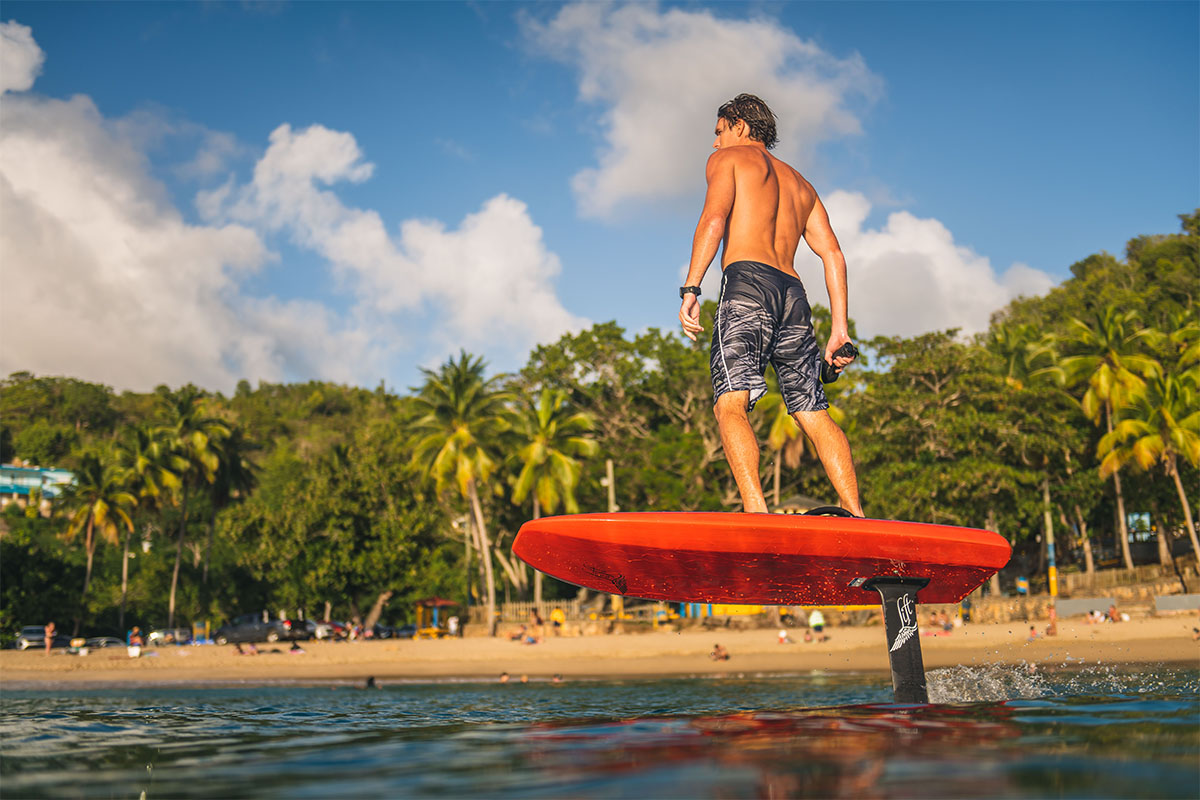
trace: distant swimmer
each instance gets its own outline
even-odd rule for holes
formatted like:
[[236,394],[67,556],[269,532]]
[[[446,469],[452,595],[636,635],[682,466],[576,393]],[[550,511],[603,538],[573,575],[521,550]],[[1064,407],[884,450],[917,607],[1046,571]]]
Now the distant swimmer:
[[[764,377],[768,362],[774,366],[787,410],[814,445],[844,509],[863,517],[852,454],[845,434],[830,417],[821,377],[823,360],[836,375],[858,355],[849,338],[846,263],[825,209],[812,185],[797,171],[768,152],[777,142],[775,117],[765,102],[753,95],[742,94],[718,108],[713,152],[706,166],[707,194],[695,235],[679,316],[685,335],[694,340],[700,331],[700,283],[721,244],[723,277],[710,353],[715,412],[724,449],[747,513],[768,511],[759,478],[759,447],[747,413],[768,390]],[[807,294],[792,264],[801,238],[822,260],[832,316],[832,330],[822,352],[816,340]]]

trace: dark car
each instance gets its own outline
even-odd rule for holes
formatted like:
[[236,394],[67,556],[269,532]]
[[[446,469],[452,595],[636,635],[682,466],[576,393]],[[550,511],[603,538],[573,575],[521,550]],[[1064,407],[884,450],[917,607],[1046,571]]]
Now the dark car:
[[416,625],[412,624],[405,624],[394,629],[393,634],[393,638],[411,639],[416,635],[417,629]]
[[235,618],[230,622],[218,628],[213,637],[215,642],[221,645],[233,642],[275,642],[292,637],[291,622],[275,619],[264,620],[261,614],[246,614]]
[[308,640],[314,637],[315,625],[307,620],[300,619],[292,620],[282,620],[286,633],[284,638],[292,640]]

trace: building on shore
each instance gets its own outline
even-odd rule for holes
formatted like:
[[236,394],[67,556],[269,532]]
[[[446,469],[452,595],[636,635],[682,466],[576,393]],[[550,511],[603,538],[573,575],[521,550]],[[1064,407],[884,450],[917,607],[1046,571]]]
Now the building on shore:
[[74,480],[73,472],[53,467],[45,468],[31,465],[27,463],[17,463],[0,465],[0,510],[12,503],[17,503],[19,507],[26,508],[32,498],[38,505],[39,512],[45,516],[49,515],[52,500],[58,497]]

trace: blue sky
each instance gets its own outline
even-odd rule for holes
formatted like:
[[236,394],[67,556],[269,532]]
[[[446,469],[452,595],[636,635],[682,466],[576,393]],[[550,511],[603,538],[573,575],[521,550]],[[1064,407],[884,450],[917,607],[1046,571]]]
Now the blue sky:
[[[780,155],[806,174],[823,195],[849,261],[852,314],[864,334],[910,334],[952,326],[974,331],[1017,293],[1038,293],[1067,277],[1070,264],[1100,249],[1119,254],[1132,235],[1178,230],[1177,215],[1200,205],[1199,5],[1192,3],[881,3],[586,5],[492,3],[98,4],[6,2],[3,7],[4,85],[0,129],[0,267],[8,290],[0,300],[0,369],[74,375],[134,390],[189,381],[228,391],[237,379],[297,380],[319,378],[404,389],[460,346],[484,355],[495,369],[518,369],[532,346],[593,322],[615,319],[630,330],[676,327],[677,295],[700,202],[715,107],[738,91],[759,92],[781,116]],[[796,263],[814,301],[825,301],[819,266],[805,257]]]

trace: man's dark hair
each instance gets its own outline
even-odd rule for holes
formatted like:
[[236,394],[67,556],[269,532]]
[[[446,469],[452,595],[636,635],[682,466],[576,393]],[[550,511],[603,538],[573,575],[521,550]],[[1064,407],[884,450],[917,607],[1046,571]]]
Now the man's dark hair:
[[750,129],[750,138],[764,144],[768,149],[772,149],[778,142],[776,131],[776,117],[764,101],[752,94],[742,93],[720,107],[717,114],[719,119],[725,119],[730,127],[740,120],[744,121]]

